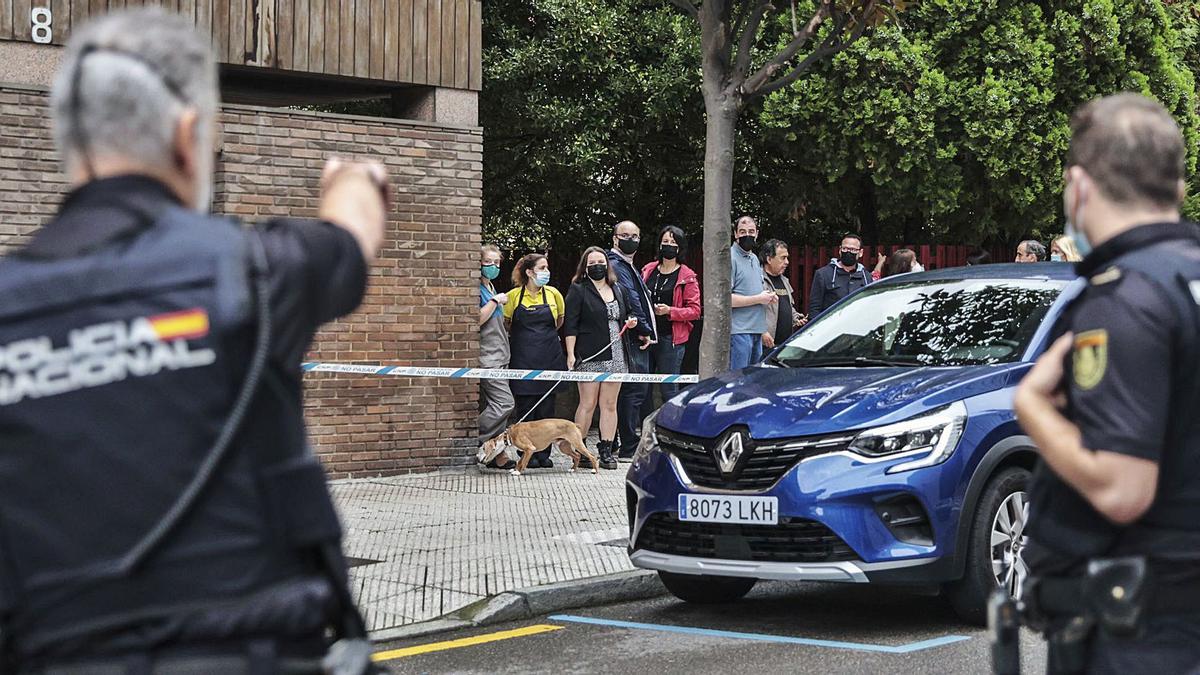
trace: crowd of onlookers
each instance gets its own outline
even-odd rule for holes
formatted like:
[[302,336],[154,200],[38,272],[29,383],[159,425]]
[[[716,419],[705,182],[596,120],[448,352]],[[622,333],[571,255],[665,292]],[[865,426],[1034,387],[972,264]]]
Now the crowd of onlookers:
[[[632,221],[622,221],[613,228],[611,249],[592,246],[582,254],[566,295],[549,284],[549,258],[534,252],[519,259],[513,269],[512,290],[500,294],[492,284],[499,274],[501,258],[498,248],[485,245],[482,250],[480,319],[482,366],[537,370],[570,370],[601,373],[679,373],[693,324],[701,315],[698,275],[682,261],[688,244],[682,229],[670,225],[661,229],[656,244],[656,260],[638,268],[633,260],[641,245],[641,229]],[[601,468],[616,469],[619,459],[631,460],[638,444],[642,419],[653,409],[651,385],[602,381],[578,383],[579,399],[574,421],[584,430],[590,429],[598,407],[600,439],[596,454]],[[480,439],[485,440],[500,434],[510,421],[532,421],[554,416],[556,383],[535,380],[484,380],[481,388]],[[535,454],[527,466],[534,468],[553,467],[548,448]],[[512,459],[501,455],[489,461],[490,468],[509,469]],[[677,385],[666,383],[658,385],[664,401],[676,393]]]
[[[663,226],[654,243],[656,259],[638,268],[633,259],[642,246],[641,229],[629,220],[613,226],[611,248],[589,247],[581,256],[566,294],[550,285],[549,259],[535,252],[518,259],[512,271],[512,290],[499,293],[494,284],[500,273],[502,254],[496,246],[482,246],[479,320],[482,367],[533,370],[570,370],[601,373],[679,374],[694,323],[701,317],[701,297],[698,276],[685,262],[687,237],[679,227]],[[843,236],[834,258],[814,272],[806,314],[796,310],[796,295],[788,278],[789,246],[774,238],[759,244],[757,221],[744,215],[733,224],[730,253],[731,291],[730,369],[747,368],[813,318],[849,294],[882,278],[925,270],[912,249],[904,248],[879,256],[873,271],[864,267],[862,238],[854,233]],[[579,401],[574,422],[587,431],[599,407],[599,467],[614,470],[620,461],[630,461],[638,445],[642,420],[654,409],[654,386],[664,402],[676,394],[679,385],[604,382],[578,382]],[[481,380],[479,431],[481,442],[499,435],[512,422],[546,419],[555,416],[556,382],[519,379],[515,380]],[[1070,236],[1053,239],[1048,248],[1034,239],[1019,243],[1015,262],[1078,261],[1081,257]],[[553,467],[548,448],[530,458],[529,468]],[[990,262],[988,251],[978,248],[966,257],[968,266]],[[488,468],[509,469],[516,464],[503,453],[489,461]]]

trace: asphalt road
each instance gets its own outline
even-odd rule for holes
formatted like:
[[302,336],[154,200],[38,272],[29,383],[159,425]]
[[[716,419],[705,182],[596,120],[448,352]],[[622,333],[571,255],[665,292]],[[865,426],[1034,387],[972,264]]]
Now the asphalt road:
[[[558,673],[640,672],[661,675],[673,673],[933,673],[990,673],[989,644],[985,630],[960,623],[941,598],[893,589],[829,584],[789,584],[761,582],[743,601],[722,605],[688,605],[668,596],[651,600],[566,612],[532,620],[448,633],[378,646],[381,658],[395,673],[486,673],[507,672]],[[1023,671],[1044,672],[1045,647],[1034,635],[1023,636]],[[385,653],[414,647],[433,650],[425,653]],[[472,637],[493,641],[472,645]]]

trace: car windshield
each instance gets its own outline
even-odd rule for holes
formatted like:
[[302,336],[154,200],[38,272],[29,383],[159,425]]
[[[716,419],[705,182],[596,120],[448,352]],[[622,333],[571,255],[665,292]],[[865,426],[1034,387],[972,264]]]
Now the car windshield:
[[1020,358],[1065,282],[1039,279],[974,279],[966,280],[920,280],[871,286],[824,314],[787,342],[772,362],[791,367],[854,366],[950,366],[1012,362]]

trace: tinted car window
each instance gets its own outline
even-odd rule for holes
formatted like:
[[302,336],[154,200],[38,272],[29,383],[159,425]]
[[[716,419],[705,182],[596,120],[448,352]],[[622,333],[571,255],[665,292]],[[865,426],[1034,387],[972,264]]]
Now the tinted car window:
[[802,332],[793,337],[775,357],[777,362],[788,366],[885,365],[940,366],[1002,363],[1017,360],[1024,352],[1051,304],[1065,285],[1062,281],[974,279],[970,280],[918,280],[869,287],[842,304],[826,312]]

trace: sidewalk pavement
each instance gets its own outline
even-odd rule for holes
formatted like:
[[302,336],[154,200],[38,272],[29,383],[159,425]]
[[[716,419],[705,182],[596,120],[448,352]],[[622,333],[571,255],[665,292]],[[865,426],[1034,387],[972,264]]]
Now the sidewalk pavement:
[[627,533],[624,479],[628,464],[593,475],[589,470],[568,474],[569,460],[555,451],[553,469],[531,469],[518,478],[505,473],[482,472],[474,466],[430,474],[331,482],[331,488],[346,530],[344,550],[351,559],[351,585],[371,632],[429,620],[502,592],[632,570],[626,552]]

